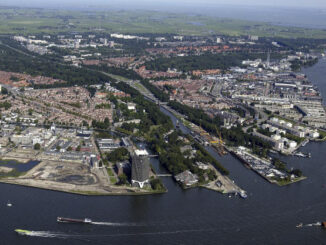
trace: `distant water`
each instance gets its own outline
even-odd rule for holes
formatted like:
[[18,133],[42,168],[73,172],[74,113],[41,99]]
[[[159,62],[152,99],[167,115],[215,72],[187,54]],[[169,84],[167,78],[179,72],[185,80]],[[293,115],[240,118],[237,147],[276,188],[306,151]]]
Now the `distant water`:
[[306,74],[309,79],[313,84],[317,86],[322,94],[323,98],[323,102],[325,106],[326,104],[326,58],[322,58],[324,59],[320,59],[320,60],[317,64],[312,67],[308,68],[302,70],[302,72]]

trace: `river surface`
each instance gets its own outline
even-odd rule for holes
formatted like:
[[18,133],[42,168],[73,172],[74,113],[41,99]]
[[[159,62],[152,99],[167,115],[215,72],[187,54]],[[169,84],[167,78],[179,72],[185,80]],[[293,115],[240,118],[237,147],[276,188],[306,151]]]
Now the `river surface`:
[[[293,157],[284,157],[290,167],[300,168],[308,179],[285,187],[279,187],[269,183],[252,171],[244,167],[240,162],[229,155],[222,158],[216,156],[230,172],[230,177],[242,188],[249,192],[246,200],[231,196],[223,195],[216,192],[200,188],[183,190],[168,176],[162,179],[169,191],[165,194],[142,196],[121,196],[89,197],[6,184],[0,184],[1,240],[0,244],[48,244],[135,244],[139,245],[150,244],[254,244],[326,244],[326,230],[316,226],[296,228],[298,223],[309,224],[326,219],[326,143],[310,143],[304,147],[303,151],[312,153],[312,158],[308,159]],[[321,60],[317,65],[304,71],[319,86],[325,99],[326,93],[326,60]],[[57,224],[56,216],[79,218],[87,217],[98,223],[90,225]],[[13,230],[17,228],[26,229],[34,231],[30,236],[18,236]],[[155,169],[162,173],[166,172],[155,159],[151,161]],[[10,208],[6,206],[8,199],[14,205]]]

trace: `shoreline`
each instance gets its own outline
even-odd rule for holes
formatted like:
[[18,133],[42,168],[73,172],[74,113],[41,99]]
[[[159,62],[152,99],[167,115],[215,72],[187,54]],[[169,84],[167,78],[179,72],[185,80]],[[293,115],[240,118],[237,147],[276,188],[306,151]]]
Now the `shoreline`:
[[[39,174],[41,169],[46,168],[50,166],[56,166],[57,163],[62,164],[61,162],[48,160],[34,160],[25,158],[26,163],[19,162],[18,164],[25,164],[31,161],[39,161],[39,163],[34,166],[26,172],[20,172],[24,175],[18,177],[10,176],[5,176],[0,179],[0,183],[10,184],[36,188],[47,190],[64,192],[67,193],[85,195],[91,196],[126,195],[142,195],[159,194],[166,193],[169,191],[165,188],[164,190],[157,191],[153,191],[146,189],[139,189],[134,187],[124,186],[117,186],[108,184],[104,184],[100,181],[91,183],[80,184],[65,182],[56,181],[56,179],[48,179],[47,177],[39,178]],[[101,174],[100,170],[96,169],[95,171],[89,170],[86,174],[94,176],[97,180],[99,178],[98,174]],[[72,164],[71,167],[75,167],[74,166],[79,163],[68,162],[63,163],[66,164]],[[9,158],[8,161],[16,161],[16,159]],[[73,174],[81,174],[82,177],[85,173],[80,173],[70,173]],[[47,174],[51,174],[51,169],[46,173]]]
[[[125,196],[144,195],[161,194],[168,193],[168,189],[163,190],[159,191],[149,191],[145,189],[132,189],[132,187],[122,187],[113,185],[103,186],[94,184],[88,185],[80,185],[69,183],[60,182],[48,180],[34,179],[33,175],[41,168],[45,166],[47,162],[55,162],[57,161],[42,160],[35,166],[26,172],[24,172],[24,175],[17,177],[11,177],[11,176],[0,178],[0,183],[4,184],[8,184],[41,189],[45,190],[62,192],[66,193],[82,195],[87,196]],[[233,181],[226,176],[224,176],[217,171],[218,176],[217,180],[208,183],[203,185],[195,186],[223,194],[234,194],[243,190],[235,184]],[[40,161],[29,159],[19,158],[19,160],[24,160],[18,162],[17,159],[11,158],[6,158],[5,161],[16,161],[20,164],[25,164],[31,161]],[[222,187],[216,186],[216,181],[219,181],[223,183]],[[186,189],[191,189],[194,187],[183,188]]]
[[229,152],[239,161],[246,167],[252,171],[254,171],[257,175],[261,177],[267,181],[272,184],[275,184],[280,187],[285,186],[298,182],[299,182],[304,180],[308,178],[305,176],[301,176],[296,178],[292,180],[284,181],[284,184],[282,180],[275,180],[266,176],[262,174],[257,170],[253,168],[250,164],[249,165],[245,159],[244,159],[234,151],[232,150]]
[[42,190],[60,192],[85,196],[129,196],[146,195],[163,194],[168,192],[168,190],[163,191],[143,192],[126,192],[124,193],[110,192],[89,191],[75,190],[68,190],[52,187],[54,188],[30,184],[23,183],[19,183],[15,181],[0,179],[0,184],[3,184],[14,185],[29,188],[41,189]]
[[23,158],[15,157],[2,157],[4,158],[0,158],[0,165],[10,163],[10,161],[14,162],[18,164],[26,164],[31,161],[40,161],[35,159],[35,160]]

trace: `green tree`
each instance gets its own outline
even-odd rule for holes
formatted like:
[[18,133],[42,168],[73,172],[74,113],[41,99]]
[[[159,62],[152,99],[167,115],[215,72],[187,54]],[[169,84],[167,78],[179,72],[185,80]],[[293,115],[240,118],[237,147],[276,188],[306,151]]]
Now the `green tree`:
[[128,150],[122,147],[119,148],[111,152],[107,155],[107,159],[112,162],[113,162],[121,161],[129,159],[129,154]]
[[119,181],[118,184],[120,185],[124,185],[128,183],[128,178],[126,174],[124,173],[121,174],[117,177],[119,177]]
[[153,190],[157,191],[164,190],[164,187],[160,179],[158,178],[154,179],[153,178],[150,182],[150,184]]
[[299,177],[301,177],[303,174],[301,170],[299,169],[295,169],[291,171],[291,174],[293,174]]
[[273,161],[273,163],[276,169],[277,167],[277,169],[282,171],[286,170],[286,164],[277,158],[276,157]]
[[39,143],[35,143],[37,144],[34,144],[34,150],[40,150],[41,149],[41,145]]
[[1,87],[1,93],[4,94],[8,94],[8,92],[7,88],[3,87]]

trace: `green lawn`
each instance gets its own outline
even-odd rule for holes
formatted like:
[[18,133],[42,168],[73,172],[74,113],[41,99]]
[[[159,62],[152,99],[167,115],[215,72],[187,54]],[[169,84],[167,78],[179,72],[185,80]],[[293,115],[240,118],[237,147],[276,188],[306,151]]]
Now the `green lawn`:
[[110,177],[110,180],[111,184],[116,184],[117,182],[117,181],[116,177]]
[[108,175],[110,176],[114,176],[114,174],[111,168],[107,168]]

